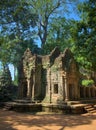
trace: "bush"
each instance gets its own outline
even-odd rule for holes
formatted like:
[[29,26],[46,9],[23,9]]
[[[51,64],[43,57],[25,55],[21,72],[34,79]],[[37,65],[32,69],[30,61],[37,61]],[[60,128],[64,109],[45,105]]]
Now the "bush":
[[2,70],[2,73],[0,73],[0,101],[7,101],[11,100],[16,97],[18,87],[17,89],[17,86],[12,84],[12,80],[10,72],[8,66],[6,67]]
[[94,82],[93,80],[82,80],[82,85],[88,87],[86,86],[91,86],[95,83]]

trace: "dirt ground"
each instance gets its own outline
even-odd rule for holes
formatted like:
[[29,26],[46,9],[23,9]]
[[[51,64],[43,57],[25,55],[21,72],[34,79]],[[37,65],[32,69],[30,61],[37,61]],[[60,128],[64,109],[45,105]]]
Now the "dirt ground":
[[53,114],[39,114],[41,113],[36,114],[26,113],[19,113],[11,111],[5,111],[0,109],[0,130],[96,130],[96,114],[91,114],[75,115],[69,115]]

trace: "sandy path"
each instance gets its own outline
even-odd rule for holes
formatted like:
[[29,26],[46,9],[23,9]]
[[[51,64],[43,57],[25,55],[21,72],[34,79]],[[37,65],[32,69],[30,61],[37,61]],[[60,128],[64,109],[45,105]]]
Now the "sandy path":
[[52,114],[48,115],[46,114],[40,115],[42,114],[36,115],[35,115],[27,113],[18,113],[10,111],[5,111],[0,109],[0,130],[96,130],[96,114],[91,115],[87,114],[81,115],[58,115]]

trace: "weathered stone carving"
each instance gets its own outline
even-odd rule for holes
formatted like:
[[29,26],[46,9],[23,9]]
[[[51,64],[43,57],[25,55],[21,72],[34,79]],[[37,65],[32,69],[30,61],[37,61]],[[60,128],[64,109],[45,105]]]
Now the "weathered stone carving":
[[33,55],[29,49],[26,50],[23,57],[22,61],[23,67],[23,77],[20,82],[22,82],[22,84],[20,87],[21,91],[22,98],[27,98],[33,100],[40,100],[43,102],[53,103],[57,103],[69,100],[75,100],[80,98],[80,90],[78,85],[79,79],[79,73],[78,68],[70,50],[68,49],[67,49],[62,53],[60,53],[59,49],[56,47],[50,54],[50,55],[43,56],[37,55]]

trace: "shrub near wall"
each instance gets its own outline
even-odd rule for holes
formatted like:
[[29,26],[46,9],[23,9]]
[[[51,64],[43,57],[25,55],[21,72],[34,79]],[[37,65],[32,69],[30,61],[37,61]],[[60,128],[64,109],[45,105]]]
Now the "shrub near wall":
[[86,86],[91,86],[95,83],[94,82],[93,80],[82,80],[82,85],[88,87]]
[[12,80],[10,72],[8,66],[6,67],[4,67],[2,73],[0,75],[0,101],[7,101],[12,100],[14,93],[14,89],[16,93],[17,90],[17,87],[13,85],[12,84]]

